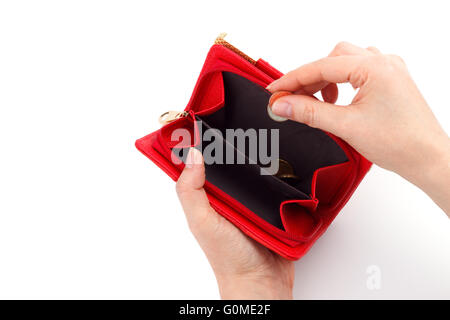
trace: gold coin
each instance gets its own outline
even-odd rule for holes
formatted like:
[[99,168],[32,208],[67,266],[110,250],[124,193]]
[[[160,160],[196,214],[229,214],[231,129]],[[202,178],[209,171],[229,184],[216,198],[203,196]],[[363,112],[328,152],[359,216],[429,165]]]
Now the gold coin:
[[294,170],[290,163],[283,159],[278,159],[279,165],[278,172],[274,175],[278,178],[290,184],[299,181],[300,179],[299,177],[295,175]]

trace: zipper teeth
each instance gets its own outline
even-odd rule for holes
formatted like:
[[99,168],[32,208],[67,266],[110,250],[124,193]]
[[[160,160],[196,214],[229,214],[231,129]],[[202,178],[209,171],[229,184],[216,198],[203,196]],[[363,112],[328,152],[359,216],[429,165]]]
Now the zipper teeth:
[[220,45],[221,45],[229,49],[237,54],[249,62],[254,65],[256,64],[256,61],[244,53],[240,50],[235,47],[225,40],[224,39],[226,33],[221,33],[216,39],[214,43]]

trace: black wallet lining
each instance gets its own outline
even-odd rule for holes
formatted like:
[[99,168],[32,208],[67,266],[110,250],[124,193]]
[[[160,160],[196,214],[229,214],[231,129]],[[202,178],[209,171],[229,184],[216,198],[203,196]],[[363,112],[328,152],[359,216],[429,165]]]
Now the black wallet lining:
[[[280,229],[285,230],[280,215],[280,205],[283,201],[295,199],[309,199],[310,197],[299,190],[272,175],[261,175],[262,168],[257,163],[251,163],[248,157],[244,154],[245,159],[245,164],[237,164],[205,163],[205,172],[207,180],[233,198],[237,200],[246,207],[272,225]],[[243,154],[219,134],[215,134],[212,141],[203,141],[201,151],[202,153],[210,144],[219,139],[224,147],[223,154],[235,152],[235,160],[237,157],[237,152]],[[184,163],[187,155],[188,148],[174,148],[173,151]],[[212,128],[198,117],[196,117],[197,121],[201,121],[205,129],[210,129]],[[200,150],[200,145],[196,147]]]
[[[348,161],[346,154],[332,138],[322,131],[293,121],[277,122],[272,120],[267,113],[267,106],[270,94],[267,90],[245,78],[230,72],[222,72],[225,92],[225,103],[223,107],[210,115],[205,115],[195,118],[202,122],[205,129],[212,128],[219,130],[222,134],[214,135],[214,139],[222,139],[226,148],[232,148],[223,152],[240,152],[245,154],[247,164],[205,164],[206,177],[208,181],[238,201],[257,215],[279,229],[285,230],[280,215],[280,204],[286,200],[301,200],[310,199],[312,177],[315,171],[320,168]],[[260,175],[261,165],[249,163],[248,147],[243,150],[236,150],[233,143],[225,140],[225,129],[239,129],[245,130],[250,129],[279,129],[280,141],[279,151],[280,157],[291,164],[300,180],[291,185],[271,175]],[[180,158],[185,159],[188,149],[172,149]],[[203,150],[212,142],[203,141]]]
[[[271,94],[262,87],[239,75],[229,72],[223,72],[223,78],[225,94],[225,105],[220,109],[209,115],[200,118],[211,127],[219,129],[225,137],[225,129],[241,129],[246,130],[251,128],[256,129],[279,129],[280,139],[279,154],[281,159],[288,161],[293,167],[296,174],[301,180],[294,186],[306,194],[311,194],[311,182],[313,174],[317,169],[328,166],[348,161],[346,154],[332,138],[322,131],[294,121],[276,122],[267,115],[267,105]],[[248,156],[247,149],[243,152]]]

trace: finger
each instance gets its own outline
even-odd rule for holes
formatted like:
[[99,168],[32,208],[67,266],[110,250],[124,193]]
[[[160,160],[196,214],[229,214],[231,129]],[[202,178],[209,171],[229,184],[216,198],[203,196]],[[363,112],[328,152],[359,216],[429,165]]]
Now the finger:
[[358,55],[353,56],[348,56],[328,57],[305,65],[288,73],[282,77],[270,84],[267,88],[270,92],[281,91],[289,91],[293,92],[303,87],[323,81],[334,83],[342,83],[349,82],[355,87],[361,86],[365,80],[365,75],[360,73],[361,71],[365,71],[360,67],[367,57]]
[[345,107],[341,107],[314,99],[308,96],[294,95],[288,95],[290,96],[285,96],[275,101],[272,107],[273,112],[278,115],[305,124],[309,126],[327,131],[341,137],[344,137],[346,133],[346,127],[351,115],[349,110]]
[[367,49],[362,48],[347,42],[339,42],[332,51],[329,55],[329,57],[334,57],[344,55],[365,55],[365,56],[374,54],[372,52],[367,50]]
[[299,89],[292,93],[290,94],[302,95],[306,95],[314,97],[313,95],[317,92],[320,91],[323,99],[325,102],[334,103],[337,101],[338,95],[338,89],[337,85],[333,83],[323,82],[319,82],[319,83]]
[[319,91],[321,91],[322,96],[324,100],[324,101],[332,103],[336,102],[338,97],[338,88],[336,84],[327,82],[325,81],[321,81],[321,82],[303,87],[293,92],[293,94],[303,95],[307,95],[312,96]]
[[[345,55],[358,55],[367,56],[375,54],[369,50],[362,48],[347,42],[339,42],[327,57],[335,57]],[[325,88],[329,83],[328,81],[322,81],[315,83],[303,86],[303,87],[296,90],[295,91],[296,94],[312,95],[321,90]],[[268,89],[272,91],[269,85]]]
[[[344,55],[362,55],[364,56],[373,55],[373,53],[367,50],[347,42],[339,42],[327,57],[334,57]],[[329,85],[329,82],[325,81],[322,81],[314,84],[307,85],[300,89],[294,93],[299,94],[312,95],[319,91],[321,91]],[[336,91],[336,97],[333,103],[337,100],[337,88],[331,87],[328,93],[334,95]],[[330,101],[325,100],[330,103],[332,98]],[[321,95],[323,96],[324,91]]]
[[190,148],[186,161],[186,165],[177,182],[176,187],[177,193],[190,227],[194,229],[198,226],[203,224],[210,219],[211,215],[216,213],[211,207],[205,191],[203,188],[205,181],[205,171],[202,154],[196,148]]
[[321,90],[321,94],[324,101],[329,103],[333,103],[333,104],[337,101],[338,97],[338,88],[336,84],[332,83],[329,84]]
[[329,83],[326,81],[323,81],[309,85],[304,86],[295,91],[294,94],[307,95],[312,95],[326,87]]
[[367,48],[367,50],[375,54],[382,54],[380,50],[378,48],[371,46]]

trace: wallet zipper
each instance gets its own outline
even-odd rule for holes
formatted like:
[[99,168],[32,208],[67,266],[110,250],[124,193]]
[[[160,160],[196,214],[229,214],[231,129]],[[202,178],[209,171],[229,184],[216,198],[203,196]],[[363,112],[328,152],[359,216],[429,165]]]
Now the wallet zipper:
[[221,45],[234,52],[250,63],[254,65],[256,64],[256,61],[234,46],[232,45],[224,39],[227,34],[228,33],[221,33],[216,39],[214,43],[218,45]]

